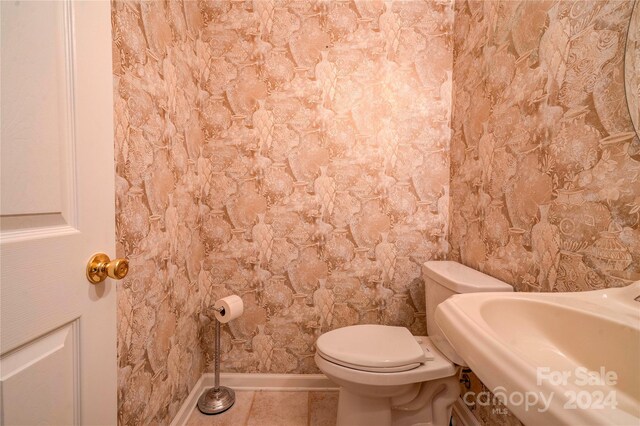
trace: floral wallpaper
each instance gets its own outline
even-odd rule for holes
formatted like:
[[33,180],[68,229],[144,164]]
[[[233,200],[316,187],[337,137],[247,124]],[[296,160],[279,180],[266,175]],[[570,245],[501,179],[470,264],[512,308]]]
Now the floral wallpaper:
[[121,424],[169,423],[203,371],[211,371],[213,355],[212,304],[219,298],[235,292],[245,301],[245,314],[222,328],[222,371],[317,373],[313,358],[315,338],[322,332],[355,323],[381,323],[407,326],[416,334],[426,334],[424,295],[420,266],[425,260],[444,258],[448,252],[450,140],[453,34],[453,3],[449,1],[338,1],[238,0],[230,1],[112,1],[116,147],[118,255],[130,258],[132,272],[118,287],[119,420]]
[[211,371],[214,334],[206,307],[218,298],[235,292],[245,302],[245,314],[223,329],[222,370],[242,372],[299,373],[319,372],[313,360],[315,339],[323,332],[352,324],[373,323],[404,325],[419,335],[426,333],[424,298],[421,264],[428,259],[442,258],[447,254],[450,117],[451,109],[453,3],[449,2],[378,1],[215,2],[215,9],[205,14],[202,35],[208,49],[203,113],[212,125],[205,132],[201,161],[205,178],[200,204],[200,234],[204,249],[203,267],[198,280],[203,305],[202,346]]
[[200,330],[198,316],[202,303],[197,281],[205,255],[199,232],[200,212],[198,202],[203,176],[198,173],[200,155],[204,141],[201,128],[206,124],[195,108],[203,97],[199,82],[206,62],[199,57],[206,45],[199,38],[203,18],[195,2],[133,2],[113,1],[112,18],[115,130],[117,256],[130,258],[130,274],[117,286],[118,306],[118,424],[168,424],[202,373],[205,359],[199,346]]
[[[455,4],[453,100],[453,135],[451,143],[451,194],[450,259],[459,261],[514,285],[517,291],[580,291],[625,285],[640,278],[640,160],[637,136],[633,130],[624,97],[624,47],[633,1],[473,1],[457,0]],[[478,407],[474,411],[484,424],[512,424],[518,421],[503,407]]]
[[[449,257],[513,284],[520,291],[576,291],[623,285],[640,276],[640,143],[633,131],[624,99],[624,43],[632,1],[459,1],[454,1],[196,0],[192,1],[112,1],[115,114],[118,255],[130,258],[131,274],[118,286],[119,422],[125,424],[169,423],[203,371],[212,371],[214,329],[210,307],[216,299],[234,293],[244,298],[245,315],[222,328],[222,371],[289,373],[316,373],[312,347],[319,333],[355,323],[381,323],[407,326],[414,334],[426,334],[422,262]],[[476,410],[483,422],[517,422],[501,411]],[[474,387],[483,386],[469,373]]]
[[624,98],[624,48],[632,1],[509,1],[479,2],[457,1],[456,8],[454,74],[454,131],[451,147],[451,257],[512,284],[520,291],[577,291],[624,285],[639,277],[640,270],[640,162],[629,154],[630,144],[637,143]]

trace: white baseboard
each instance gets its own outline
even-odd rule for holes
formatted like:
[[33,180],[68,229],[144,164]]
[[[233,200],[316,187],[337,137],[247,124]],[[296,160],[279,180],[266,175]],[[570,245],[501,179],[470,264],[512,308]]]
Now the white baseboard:
[[[322,374],[273,374],[251,373],[247,374],[241,373],[221,373],[220,378],[220,384],[231,388],[238,391],[248,391],[252,390],[271,391],[336,391],[340,388]],[[202,392],[207,388],[214,386],[214,373],[207,373],[202,375],[195,385],[171,423],[171,426],[182,426],[186,423]]]
[[453,405],[453,414],[460,424],[459,426],[480,426],[480,422],[476,418],[466,404],[462,400],[461,398],[458,398]]
[[204,375],[199,378],[199,379],[194,386],[172,421],[171,420],[170,426],[181,426],[185,425],[190,416],[193,408],[194,408],[201,393],[204,388],[203,385]]

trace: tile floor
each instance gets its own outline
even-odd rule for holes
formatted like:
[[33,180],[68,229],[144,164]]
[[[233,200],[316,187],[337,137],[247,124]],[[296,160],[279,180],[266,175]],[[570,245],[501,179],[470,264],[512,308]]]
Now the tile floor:
[[204,415],[195,407],[186,424],[188,426],[309,426],[334,426],[336,422],[338,395],[338,391],[236,391],[236,402],[228,411],[215,415]]

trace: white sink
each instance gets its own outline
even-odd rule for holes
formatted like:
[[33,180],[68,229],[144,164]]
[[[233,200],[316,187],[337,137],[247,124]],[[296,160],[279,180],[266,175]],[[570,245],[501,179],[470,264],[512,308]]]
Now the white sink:
[[[640,425],[640,297],[640,281],[626,287],[578,293],[479,293],[455,295],[439,305],[434,317],[450,344],[488,388],[495,391],[514,414],[527,425],[569,424],[574,425]],[[526,401],[520,402],[521,395]]]

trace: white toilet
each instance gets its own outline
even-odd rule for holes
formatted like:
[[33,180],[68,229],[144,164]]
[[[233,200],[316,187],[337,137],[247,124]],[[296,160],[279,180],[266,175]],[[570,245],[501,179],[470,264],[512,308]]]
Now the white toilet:
[[379,325],[356,325],[333,330],[320,336],[316,343],[315,363],[323,373],[340,386],[337,426],[387,426],[424,425],[447,426],[451,415],[451,408],[460,393],[458,377],[459,366],[465,366],[464,362],[448,343],[435,322],[434,315],[437,305],[452,295],[460,293],[481,292],[514,291],[510,285],[453,261],[428,261],[423,266],[425,287],[428,337],[413,337],[407,328]]

